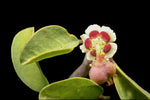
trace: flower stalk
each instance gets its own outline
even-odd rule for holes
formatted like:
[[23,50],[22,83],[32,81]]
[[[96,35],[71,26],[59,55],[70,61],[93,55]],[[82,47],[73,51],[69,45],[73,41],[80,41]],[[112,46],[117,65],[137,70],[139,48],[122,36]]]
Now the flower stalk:
[[76,77],[86,77],[89,73],[90,67],[89,66],[91,63],[91,61],[87,60],[87,54],[86,54],[82,63],[69,77],[69,78]]

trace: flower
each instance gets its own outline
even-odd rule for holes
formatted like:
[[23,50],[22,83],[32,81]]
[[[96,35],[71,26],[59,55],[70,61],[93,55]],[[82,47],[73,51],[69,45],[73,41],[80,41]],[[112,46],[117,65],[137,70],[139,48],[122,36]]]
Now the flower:
[[87,59],[90,60],[94,61],[96,58],[96,56],[98,56],[102,58],[107,59],[112,58],[115,53],[116,53],[117,49],[117,45],[116,43],[112,43],[116,41],[116,35],[113,30],[112,31],[109,27],[105,26],[100,27],[100,26],[96,24],[92,24],[94,25],[90,25],[85,31],[85,34],[84,34],[80,36],[83,42],[83,43],[80,47],[80,48],[82,52],[83,53],[87,53]]

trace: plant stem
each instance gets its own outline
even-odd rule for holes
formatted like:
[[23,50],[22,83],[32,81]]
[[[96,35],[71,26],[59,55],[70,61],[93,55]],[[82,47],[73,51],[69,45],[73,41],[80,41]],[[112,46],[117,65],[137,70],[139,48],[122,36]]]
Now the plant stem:
[[79,40],[80,45],[82,42],[83,44],[83,40]]
[[90,68],[89,64],[92,62],[86,59],[88,58],[86,56],[88,55],[85,55],[84,59],[81,65],[69,76],[69,78],[76,77],[86,77],[88,75]]

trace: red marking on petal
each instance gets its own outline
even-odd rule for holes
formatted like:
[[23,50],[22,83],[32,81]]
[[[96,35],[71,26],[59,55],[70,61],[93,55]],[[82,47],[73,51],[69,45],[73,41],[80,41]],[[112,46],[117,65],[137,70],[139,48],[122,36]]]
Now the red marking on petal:
[[96,38],[99,34],[99,32],[95,30],[93,32],[92,30],[89,34],[89,37],[92,38]]
[[100,33],[101,38],[106,42],[109,42],[110,41],[110,37],[108,33],[103,31]]
[[96,50],[92,50],[91,52],[90,50],[90,53],[92,56],[96,56]]
[[106,44],[104,48],[104,52],[106,53],[110,51],[111,47],[111,45],[110,44]]
[[92,47],[92,43],[90,39],[91,38],[88,38],[86,39],[84,44],[86,49],[90,49]]

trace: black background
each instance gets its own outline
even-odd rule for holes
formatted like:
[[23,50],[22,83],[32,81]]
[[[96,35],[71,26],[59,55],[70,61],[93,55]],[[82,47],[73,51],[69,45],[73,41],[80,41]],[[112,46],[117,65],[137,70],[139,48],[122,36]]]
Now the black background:
[[[147,12],[147,6],[141,7],[142,4],[136,5],[135,4],[119,5],[115,6],[113,5],[107,9],[108,5],[104,7],[98,6],[94,6],[96,7],[92,9],[84,3],[84,7],[78,8],[77,4],[74,9],[70,9],[70,6],[66,7],[66,9],[62,9],[65,8],[60,4],[62,6],[54,6],[50,7],[52,5],[47,5],[43,8],[35,5],[29,9],[28,5],[22,6],[22,5],[14,7],[12,6],[4,11],[3,12],[1,22],[3,22],[2,25],[1,48],[2,52],[1,56],[3,60],[2,59],[1,72],[1,83],[2,83],[1,87],[4,95],[3,96],[7,99],[9,98],[17,100],[27,99],[28,100],[38,100],[38,93],[31,90],[26,86],[21,81],[17,76],[14,70],[11,60],[11,54],[10,52],[12,40],[16,33],[25,28],[34,26],[36,30],[45,26],[50,25],[60,25],[66,28],[68,32],[75,35],[80,39],[80,35],[84,33],[84,31],[89,25],[94,24],[109,26],[116,33],[117,37],[118,50],[114,57],[114,59],[123,71],[135,81],[142,87],[150,93],[149,70],[149,38],[149,24],[150,20],[149,19],[149,15]],[[74,51],[68,54],[41,61],[40,62],[41,67],[44,73],[48,79],[50,83],[68,78],[71,73],[81,64],[84,57],[78,46]],[[119,99],[119,98],[114,85],[106,87],[104,83],[104,95],[110,95],[114,99]]]

